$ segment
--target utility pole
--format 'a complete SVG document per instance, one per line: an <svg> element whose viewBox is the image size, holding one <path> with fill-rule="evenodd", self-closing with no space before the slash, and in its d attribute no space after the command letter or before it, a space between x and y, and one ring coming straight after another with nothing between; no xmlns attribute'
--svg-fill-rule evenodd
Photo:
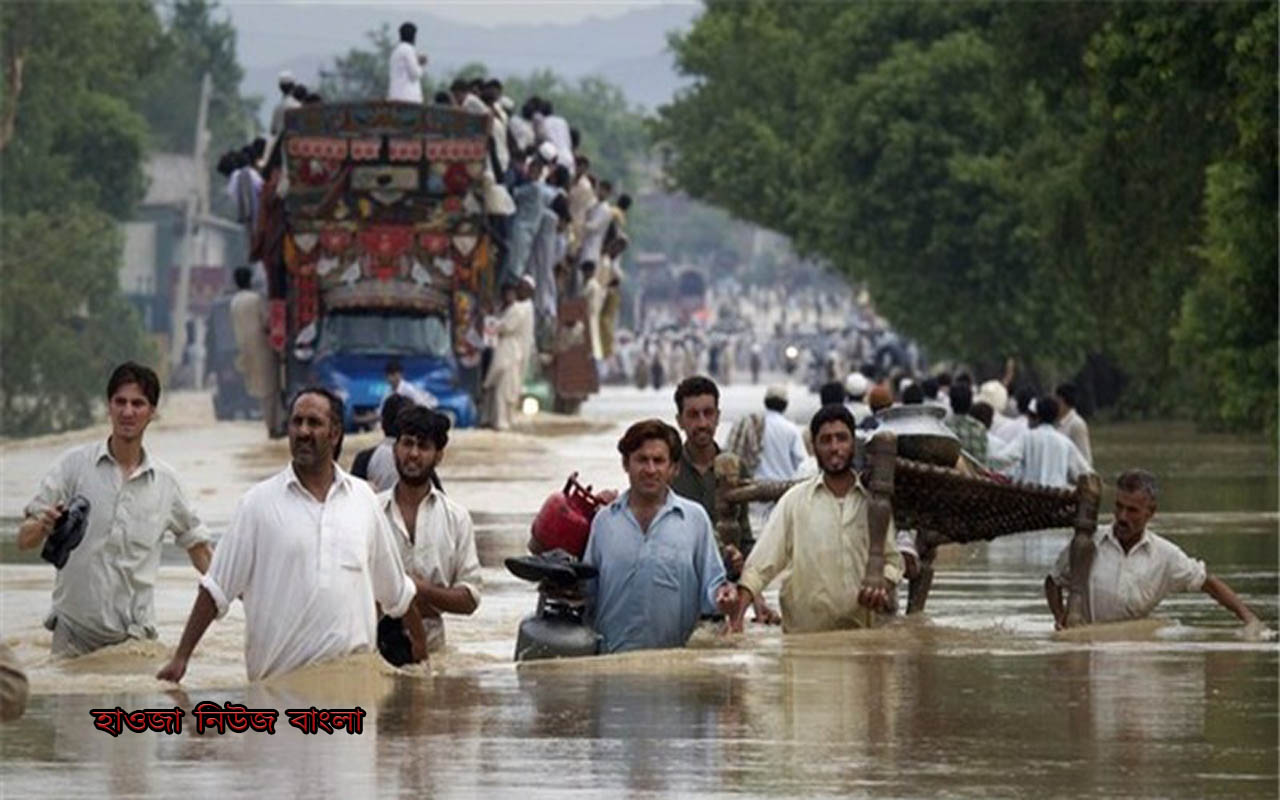
<svg viewBox="0 0 1280 800"><path fill-rule="evenodd" d="M187 344L186 335L190 286L190 275L195 255L198 218L208 212L208 180L205 155L209 136L206 130L207 112L212 90L211 74L206 71L202 80L193 154L195 177L195 185L187 197L184 219L182 254L171 322L170 375L174 374L181 364L184 350ZM200 387L203 375L195 375L195 386Z"/></svg>

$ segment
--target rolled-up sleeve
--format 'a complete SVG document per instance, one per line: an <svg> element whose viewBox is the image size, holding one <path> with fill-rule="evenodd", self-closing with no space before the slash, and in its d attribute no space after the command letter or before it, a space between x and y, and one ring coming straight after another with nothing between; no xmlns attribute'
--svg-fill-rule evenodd
<svg viewBox="0 0 1280 800"><path fill-rule="evenodd" d="M34 497L24 508L24 516L34 516L68 500L70 493L70 482L68 478L70 470L69 460L73 457L73 451L63 454L46 473L41 480Z"/></svg>
<svg viewBox="0 0 1280 800"><path fill-rule="evenodd" d="M248 586L252 576L254 541L256 533L256 518L247 496L238 504L229 528L217 544L208 572L200 578L200 585L209 592L217 607L217 617L222 618L229 608L231 601L241 596Z"/></svg>
<svg viewBox="0 0 1280 800"><path fill-rule="evenodd" d="M210 539L209 532L192 506L180 482L175 479L167 526L168 530L172 532L179 547L187 550Z"/></svg>
<svg viewBox="0 0 1280 800"><path fill-rule="evenodd" d="M1207 577L1207 569L1204 561L1192 558L1176 546L1172 545L1167 550L1169 585L1172 590L1185 592L1201 590Z"/></svg>
<svg viewBox="0 0 1280 800"><path fill-rule="evenodd" d="M386 516L377 506L376 502L371 502L372 517L375 522L371 545L371 576L375 598L387 615L398 618L406 613L416 593L416 586L412 579L407 575L394 540L394 535Z"/></svg>

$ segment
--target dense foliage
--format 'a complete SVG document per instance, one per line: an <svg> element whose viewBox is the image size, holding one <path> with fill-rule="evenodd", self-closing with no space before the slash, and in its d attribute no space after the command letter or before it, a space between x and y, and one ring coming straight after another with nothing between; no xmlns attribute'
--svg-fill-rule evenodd
<svg viewBox="0 0 1280 800"><path fill-rule="evenodd" d="M211 116L214 141L246 141L252 107L238 98L239 74L231 26L213 19L214 5L203 0L180 0L167 7L168 19L161 18L152 2L123 0L109 3L6 2L0 5L3 77L0 101L0 330L0 434L24 435L88 424L112 366L128 358L155 365L158 356L119 289L118 274L123 246L119 223L129 219L147 190L142 166L149 149L191 150L201 73L208 67L214 73L215 97Z"/></svg>
<svg viewBox="0 0 1280 800"><path fill-rule="evenodd" d="M792 237L800 247L868 284L882 312L933 351L991 365L1016 355L1047 382L1078 373L1086 364L1119 367L1125 385L1117 410L1150 414L1181 412L1234 427L1275 428L1277 308L1276 3L790 3L779 0L711 1L690 32L671 39L679 68L694 84L660 112L657 134L671 151L668 172L688 193ZM1109 387L1096 385L1092 368L1082 374L1085 392L1103 400Z"/></svg>

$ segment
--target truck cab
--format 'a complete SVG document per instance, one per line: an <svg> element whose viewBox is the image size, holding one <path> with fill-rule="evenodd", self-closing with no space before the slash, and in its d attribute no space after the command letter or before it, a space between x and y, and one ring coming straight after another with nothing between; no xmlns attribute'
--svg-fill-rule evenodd
<svg viewBox="0 0 1280 800"><path fill-rule="evenodd" d="M320 322L312 366L314 377L320 384L334 389L345 402L344 427L349 431L377 429L381 405L389 390L385 376L386 363L394 360L404 368L404 379L434 398L437 410L449 417L454 426L469 427L476 424L476 407L470 395L458 386L458 371L452 348L452 338L448 319L441 315L377 311L341 311L326 315Z"/></svg>

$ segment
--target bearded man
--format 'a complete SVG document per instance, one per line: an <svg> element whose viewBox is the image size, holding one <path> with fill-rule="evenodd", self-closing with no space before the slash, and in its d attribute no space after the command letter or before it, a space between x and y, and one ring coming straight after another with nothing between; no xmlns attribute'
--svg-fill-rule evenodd
<svg viewBox="0 0 1280 800"><path fill-rule="evenodd" d="M871 496L852 467L855 444L853 416L843 404L828 404L817 412L809 424L820 473L792 487L779 500L743 568L732 627L740 631L745 611L776 576L789 569L780 591L783 632L810 632L874 626L880 614L892 614L896 609L896 585L902 575L902 559L896 548L886 546L884 575L889 588L863 588L862 583L869 559L870 533L868 518ZM895 535L891 525L885 540L892 542Z"/></svg>

